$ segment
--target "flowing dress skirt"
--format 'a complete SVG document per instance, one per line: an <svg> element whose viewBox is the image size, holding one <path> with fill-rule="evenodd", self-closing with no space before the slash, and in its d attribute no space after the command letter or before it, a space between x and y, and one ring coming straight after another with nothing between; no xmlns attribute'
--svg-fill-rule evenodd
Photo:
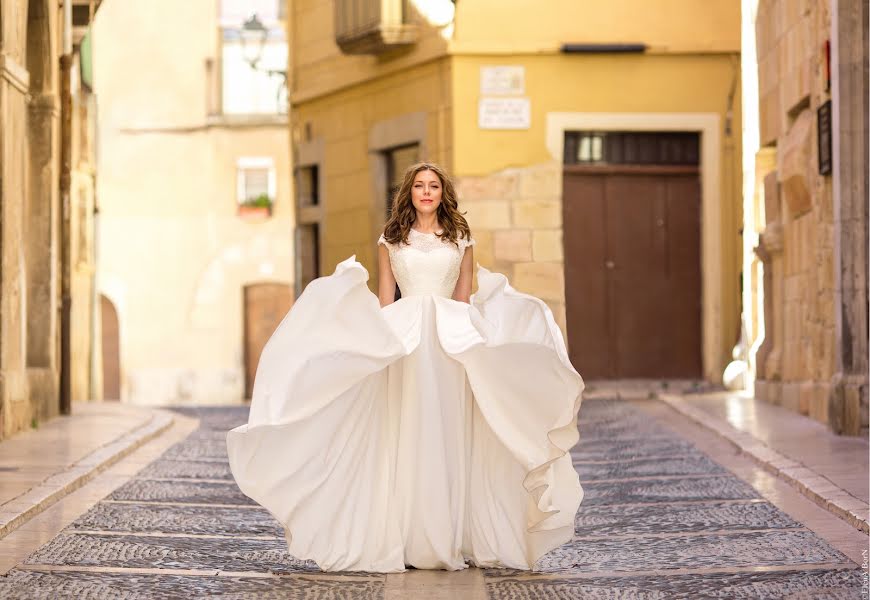
<svg viewBox="0 0 870 600"><path fill-rule="evenodd" d="M315 561L322 570L401 572L407 567L457 570L469 566L530 569L538 558L572 538L576 513L584 494L568 453L578 440L577 419L584 383L568 359L562 335L544 301L513 290L504 276L478 267L478 291L468 304L437 296L410 296L383 308L367 286L368 272L353 256L340 263L333 274L312 281L277 328L263 350L256 373L249 422L230 431L227 440L231 470L241 490L272 513L284 526L291 555Z"/></svg>

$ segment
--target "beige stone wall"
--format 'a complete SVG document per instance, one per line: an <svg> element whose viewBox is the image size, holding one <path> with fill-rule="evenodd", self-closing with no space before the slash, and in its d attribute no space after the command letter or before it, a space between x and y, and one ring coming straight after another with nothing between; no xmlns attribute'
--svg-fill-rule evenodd
<svg viewBox="0 0 870 600"><path fill-rule="evenodd" d="M53 224L58 209L57 186L59 150L57 135L59 129L58 44L60 25L56 3L30 3L39 9L28 14L28 3L3 0L0 7L3 17L0 21L0 193L0 440L58 413L58 383L56 274L52 260L57 257L58 241Z"/></svg>
<svg viewBox="0 0 870 600"><path fill-rule="evenodd" d="M765 322L766 338L759 352L757 395L808 415L826 424L841 418L837 397L842 393L839 372L842 334L838 328L837 247L841 240L835 217L835 192L831 175L819 175L817 109L832 96L824 82L823 43L831 37L832 17L829 3L809 0L762 0L759 4L756 24L759 78L761 150L758 164L767 165L772 154L776 163L768 166L760 202L764 204L765 222L761 235L760 254L765 260L765 291L766 299ZM850 428L857 433L854 421Z"/></svg>
<svg viewBox="0 0 870 600"><path fill-rule="evenodd" d="M417 42L411 47L396 51L386 60L370 55L344 55L335 43L334 28L334 0L293 0L288 4L291 14L289 28L293 49L290 54L293 74L292 83L292 102L301 103L388 74L399 73L445 55L448 42L443 28L430 25L417 7L417 0L407 2L418 25Z"/></svg>
<svg viewBox="0 0 870 600"><path fill-rule="evenodd" d="M0 266L0 426L0 438L4 438L29 426L38 409L29 399L26 365L26 268L22 251L24 247L25 194L28 187L25 178L26 159L23 146L27 136L25 92L16 76L17 72L9 70L10 64L5 62L0 88L0 128L2 134L0 193L0 250L2 254ZM17 60L13 66L24 69ZM4 57L5 61L13 59Z"/></svg>
<svg viewBox="0 0 870 600"><path fill-rule="evenodd" d="M868 223L870 219L870 206L868 202L868 164L870 160L870 34L870 5L865 2L839 2L836 31L837 41L836 88L838 95L838 137L835 144L840 158L835 168L835 188L840 191L835 201L835 238L838 245L838 265L839 323L842 377L842 394L836 395L833 413L836 417L833 427L857 434L859 424L864 435L870 423L870 382L868 378L870 355L868 333L868 286L869 264Z"/></svg>
<svg viewBox="0 0 870 600"><path fill-rule="evenodd" d="M90 375L93 340L92 324L93 320L94 263L93 258L94 150L85 143L80 132L93 127L94 109L77 77L71 78L70 149L72 191L68 204L69 229L64 225L61 192L64 182L61 165L62 139L61 54L63 50L63 3L0 1L0 11L3 15L0 42L0 187L0 439L57 415L61 409L62 319L69 318L71 329L70 354L70 399L76 401L94 397ZM71 276L69 295L70 314L64 317L62 279L64 256L70 256ZM78 69L75 46L72 54L73 70Z"/></svg>
<svg viewBox="0 0 870 600"><path fill-rule="evenodd" d="M776 146L775 184L769 180L765 192L766 222L762 237L773 250L776 264L771 261L772 284L783 291L775 299L766 327L776 340L759 371L759 394L827 423L827 406L831 395L830 380L835 370L835 342L833 298L833 210L830 178L818 175L817 137L815 113L819 105L831 96L822 88L819 54L815 51L828 36L830 17L823 3L766 1L759 4L756 26L759 75L761 146ZM764 381L782 381L783 385L773 388ZM771 241L773 234L779 236L782 243Z"/></svg>
<svg viewBox="0 0 870 600"><path fill-rule="evenodd" d="M552 310L557 323L566 336L561 201L561 165L553 162L525 167L507 169L485 176L466 176L457 178L457 188L460 199L460 210L465 212L477 243L475 247L475 260L488 269L503 273L517 290L535 295L545 301Z"/></svg>
<svg viewBox="0 0 870 600"><path fill-rule="evenodd" d="M85 89L77 89L72 98L71 146L73 150L71 181L71 204L74 208L70 215L70 251L72 296L77 300L72 304L71 329L71 375L72 399L75 403L103 398L99 381L94 378L95 351L99 346L95 344L99 330L96 326L95 292L96 280L95 212L96 206L96 154L95 141L92 137L96 127L96 104L94 95ZM73 69L80 68L76 59Z"/></svg>
<svg viewBox="0 0 870 600"><path fill-rule="evenodd" d="M103 5L94 28L96 91L99 99L100 155L97 197L100 205L97 274L98 290L113 302L119 318L122 401L140 404L241 402L244 392L244 285L255 283L293 284L293 195L289 159L289 137L286 115L233 117L211 114L214 103L209 66L218 64L217 3L183 3L161 0L145 4L116 2ZM272 217L252 223L237 216L237 160L241 157L269 157L276 169L276 198ZM165 14L176 15L168 23Z"/></svg>

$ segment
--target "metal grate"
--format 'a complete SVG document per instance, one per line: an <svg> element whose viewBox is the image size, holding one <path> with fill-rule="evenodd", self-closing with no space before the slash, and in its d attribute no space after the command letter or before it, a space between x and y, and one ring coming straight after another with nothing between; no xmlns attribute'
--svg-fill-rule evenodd
<svg viewBox="0 0 870 600"><path fill-rule="evenodd" d="M574 165L698 165L700 161L700 138L697 132L617 132L583 131L565 133L564 164Z"/></svg>

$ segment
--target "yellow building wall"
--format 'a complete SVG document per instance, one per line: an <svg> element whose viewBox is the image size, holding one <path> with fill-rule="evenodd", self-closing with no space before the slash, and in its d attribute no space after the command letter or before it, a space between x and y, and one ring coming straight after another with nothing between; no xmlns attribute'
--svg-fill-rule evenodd
<svg viewBox="0 0 870 600"><path fill-rule="evenodd" d="M415 7L419 0L411 0L409 4L419 24L417 42L411 47L393 52L388 57L367 55L344 55L335 43L334 24L334 0L290 0L291 19L288 27L292 41L291 62L292 77L291 88L293 102L302 102L376 78L405 71L410 68L446 55L448 41L442 34L443 28L430 26Z"/></svg>
<svg viewBox="0 0 870 600"><path fill-rule="evenodd" d="M637 55L554 55L453 56L453 93L457 175L479 175L518 165L531 165L552 160L546 146L546 114L554 112L646 113L653 112L713 112L721 115L724 122L728 94L731 84L737 84L734 105L734 123L739 125L739 61L736 56L662 55L641 56ZM531 128L523 130L485 130L478 127L478 99L480 95L480 67L495 65L522 65L525 69L525 96L531 98ZM738 125L733 133L735 142L739 142L740 130Z"/></svg>
<svg viewBox="0 0 870 600"><path fill-rule="evenodd" d="M335 93L293 106L294 139L300 139L306 129L310 132L312 140L322 141L325 150L320 167L324 184L320 200L324 213L321 229L321 273L331 273L336 264L353 254L370 272L370 287L376 290L376 229L384 223L373 223L386 199L376 192L377 184L371 165L373 154L379 153L370 149L370 133L378 124L415 113L422 114L425 121L424 139L420 139L422 159L432 160L450 167L453 161L450 96L450 64L445 58L407 69L400 73L377 78Z"/></svg>
<svg viewBox="0 0 870 600"><path fill-rule="evenodd" d="M509 52L554 51L563 43L646 43L652 52L732 52L740 49L740 6L733 0L609 0L605 2L594 0L512 0L508 2L496 0L457 1L456 28L450 46L451 52Z"/></svg>

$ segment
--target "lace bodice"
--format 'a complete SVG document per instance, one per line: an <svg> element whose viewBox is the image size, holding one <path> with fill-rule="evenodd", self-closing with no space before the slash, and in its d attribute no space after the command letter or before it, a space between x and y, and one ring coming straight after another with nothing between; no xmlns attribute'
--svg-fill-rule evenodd
<svg viewBox="0 0 870 600"><path fill-rule="evenodd" d="M403 297L422 295L436 295L444 297L452 297L460 272L461 262L467 247L475 244L474 239L457 239L458 245L448 241L442 241L435 233L424 233L411 229L408 238L408 244L389 244L382 234L377 241L388 249L392 271Z"/></svg>

